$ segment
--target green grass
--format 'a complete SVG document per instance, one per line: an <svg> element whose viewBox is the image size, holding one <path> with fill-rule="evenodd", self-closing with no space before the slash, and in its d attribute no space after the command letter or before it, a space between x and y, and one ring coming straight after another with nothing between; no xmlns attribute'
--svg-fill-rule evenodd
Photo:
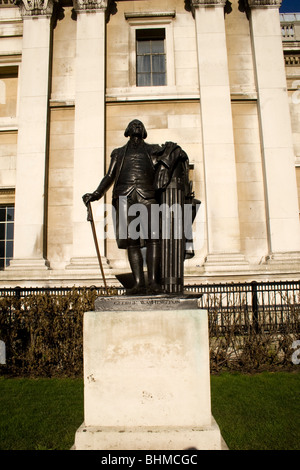
<svg viewBox="0 0 300 470"><path fill-rule="evenodd" d="M222 436L231 450L300 450L300 410L299 403L300 373L278 372L275 373L263 373L254 375L232 374L223 374L211 377L212 412L221 430Z"/></svg>
<svg viewBox="0 0 300 470"><path fill-rule="evenodd" d="M61 450L68 449L73 445L76 430L83 421L83 384L81 379L14 379L0 378L0 450Z"/></svg>
<svg viewBox="0 0 300 470"><path fill-rule="evenodd" d="M230 450L300 450L299 428L299 405L300 373L279 372L279 373L264 373L252 375L234 374L225 373L211 378L212 411ZM74 442L75 432L83 421L83 384L81 379L36 379L0 378L0 450L59 450L70 449Z"/></svg>

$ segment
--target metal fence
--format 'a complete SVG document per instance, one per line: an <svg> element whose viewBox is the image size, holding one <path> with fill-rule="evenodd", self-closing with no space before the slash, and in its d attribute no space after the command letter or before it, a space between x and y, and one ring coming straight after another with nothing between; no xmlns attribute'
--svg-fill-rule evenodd
<svg viewBox="0 0 300 470"><path fill-rule="evenodd" d="M210 316L210 324L211 328L227 328L234 324L238 333L249 330L249 328L260 329L267 331L277 330L278 331L299 331L300 321L300 281L274 282L259 282L254 281L250 283L218 284L197 286L190 289L202 295L200 303L202 307L208 309Z"/></svg>
<svg viewBox="0 0 300 470"><path fill-rule="evenodd" d="M191 285L185 286L185 291L190 294L198 294L200 307L208 310L211 330L218 330L226 329L231 325L235 325L239 335L244 329L246 333L250 328L261 329L268 331L286 331L291 329L295 332L299 331L300 325L300 281L272 282L258 282L254 281L249 283L230 283ZM75 289L79 293L87 289L83 287L51 287L40 288L17 287L0 289L0 297L15 297L20 299L27 296L41 294L57 295L62 296L66 295ZM95 289L97 295L105 295L107 291L102 287L93 286L88 289ZM123 288L118 287L110 289L113 295L121 295L125 292Z"/></svg>

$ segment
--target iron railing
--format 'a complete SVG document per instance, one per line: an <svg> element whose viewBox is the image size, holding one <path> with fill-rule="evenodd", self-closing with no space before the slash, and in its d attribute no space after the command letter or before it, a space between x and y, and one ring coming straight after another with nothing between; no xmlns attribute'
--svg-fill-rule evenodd
<svg viewBox="0 0 300 470"><path fill-rule="evenodd" d="M208 310L211 329L224 329L233 324L237 327L239 334L244 330L246 331L250 328L269 330L285 331L287 327L291 328L295 331L300 331L300 281L270 282L258 282L254 281L246 283L230 283L189 285L185 286L185 291L190 294L196 294L199 298L199 306ZM63 296L75 290L80 293L88 289L81 287L41 287L16 287L12 288L0 288L0 297L15 297L20 299L31 295L44 294ZM89 289L95 289L98 296L107 294L104 287L91 286ZM111 292L115 295L120 295L124 294L124 288L114 287Z"/></svg>
<svg viewBox="0 0 300 470"><path fill-rule="evenodd" d="M218 284L197 286L193 287L193 291L202 294L200 304L202 308L207 308L210 315L210 325L223 329L229 327L234 324L238 333L244 330L248 331L250 327L257 329L284 331L292 329L299 331L300 321L300 281L272 282L254 282L248 283Z"/></svg>

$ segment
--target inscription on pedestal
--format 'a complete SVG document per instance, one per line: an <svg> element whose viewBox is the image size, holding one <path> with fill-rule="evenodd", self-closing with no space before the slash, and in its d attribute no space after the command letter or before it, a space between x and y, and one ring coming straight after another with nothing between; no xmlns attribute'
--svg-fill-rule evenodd
<svg viewBox="0 0 300 470"><path fill-rule="evenodd" d="M165 296L122 296L98 297L95 302L95 311L135 311L158 310L169 310L196 309L200 308L199 302L201 295L196 296L179 297Z"/></svg>

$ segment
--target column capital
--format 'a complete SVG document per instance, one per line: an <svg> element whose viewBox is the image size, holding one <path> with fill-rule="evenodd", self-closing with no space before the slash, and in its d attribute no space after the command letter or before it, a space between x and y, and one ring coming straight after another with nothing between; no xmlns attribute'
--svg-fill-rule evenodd
<svg viewBox="0 0 300 470"><path fill-rule="evenodd" d="M116 14L118 10L117 9L117 4L116 0L73 0L73 4L75 15L73 19L76 19L78 13L86 13L90 12L101 11L105 12L105 17L107 23L111 17L109 16Z"/></svg>
<svg viewBox="0 0 300 470"><path fill-rule="evenodd" d="M15 5L19 6L20 12L22 17L42 16L51 17L53 12L54 4L58 2L58 0L14 0Z"/></svg>
<svg viewBox="0 0 300 470"><path fill-rule="evenodd" d="M105 11L108 5L109 1L110 0L73 0L73 4L74 8L77 13L81 12L85 12L99 10L103 10Z"/></svg>
<svg viewBox="0 0 300 470"><path fill-rule="evenodd" d="M190 5L192 9L194 9L198 7L214 7L212 6L220 7L224 7L226 3L226 0L189 0Z"/></svg>
<svg viewBox="0 0 300 470"><path fill-rule="evenodd" d="M199 8L210 7L220 7L225 8L226 2L226 0L185 0L185 9L190 12L191 12L194 18L195 14L195 10Z"/></svg>
<svg viewBox="0 0 300 470"><path fill-rule="evenodd" d="M269 7L278 8L281 6L282 0L246 0L246 2L250 8L267 8Z"/></svg>

